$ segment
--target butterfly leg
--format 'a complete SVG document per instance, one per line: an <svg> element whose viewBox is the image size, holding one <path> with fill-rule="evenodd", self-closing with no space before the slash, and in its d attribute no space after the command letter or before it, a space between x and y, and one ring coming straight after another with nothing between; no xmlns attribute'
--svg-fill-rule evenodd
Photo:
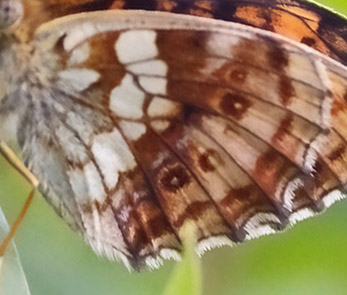
<svg viewBox="0 0 347 295"><path fill-rule="evenodd" d="M0 153L10 164L13 167L31 184L32 189L30 193L27 198L25 203L17 218L12 225L10 231L0 245L0 257L2 257L20 225L31 203L37 187L38 186L38 182L36 179L18 158L10 148L4 143L0 141Z"/></svg>

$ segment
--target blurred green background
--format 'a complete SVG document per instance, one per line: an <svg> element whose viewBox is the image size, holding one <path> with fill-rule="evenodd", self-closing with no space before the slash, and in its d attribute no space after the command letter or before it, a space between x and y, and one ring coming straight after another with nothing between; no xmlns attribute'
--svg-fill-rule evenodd
<svg viewBox="0 0 347 295"><path fill-rule="evenodd" d="M292 229L279 234L260 238L232 248L225 247L208 253L202 258L204 290L203 295L291 294L302 295L319 294L347 294L347 200L334 205L324 214L300 223ZM83 241L83 240L73 233L45 202L41 196L37 195L15 239L26 275L33 295L96 295L126 294L143 295L160 295L174 266L174 262L168 262L159 270L131 274L119 263L112 263L103 258L97 257ZM0 204L10 223L14 220L26 198L30 188L25 182L4 160L0 158ZM334 8L341 13L347 14L347 0L326 0L320 2Z"/></svg>

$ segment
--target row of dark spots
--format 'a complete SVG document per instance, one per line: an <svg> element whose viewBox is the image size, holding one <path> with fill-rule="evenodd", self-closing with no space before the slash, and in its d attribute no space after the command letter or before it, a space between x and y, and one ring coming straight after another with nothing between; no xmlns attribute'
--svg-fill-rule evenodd
<svg viewBox="0 0 347 295"><path fill-rule="evenodd" d="M238 120L242 119L243 116L251 106L251 104L249 100L242 95L237 93L228 93L223 96L223 97L220 103L220 107L223 113L234 118Z"/></svg>
<svg viewBox="0 0 347 295"><path fill-rule="evenodd" d="M345 154L346 150L346 145L342 145L338 147L328 155L329 160L333 162L337 160L342 160L344 159L343 155Z"/></svg>
<svg viewBox="0 0 347 295"><path fill-rule="evenodd" d="M162 185L165 190L170 192L175 193L182 188L190 183L190 177L187 172L185 168L180 165L176 165L178 166L170 167L169 169L163 176L160 181Z"/></svg>
<svg viewBox="0 0 347 295"><path fill-rule="evenodd" d="M282 47L280 43L272 39L266 39L266 41L269 45L269 52L267 53L269 62L271 66L275 71L280 73L279 88L279 94L282 101L283 105L288 105L291 98L295 97L295 89L292 84L292 80L284 73L289 63L289 57L286 51Z"/></svg>

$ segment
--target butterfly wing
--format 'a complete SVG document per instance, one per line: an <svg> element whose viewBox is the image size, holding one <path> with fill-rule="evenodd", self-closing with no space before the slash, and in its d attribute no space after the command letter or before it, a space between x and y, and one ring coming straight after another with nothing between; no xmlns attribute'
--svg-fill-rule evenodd
<svg viewBox="0 0 347 295"><path fill-rule="evenodd" d="M30 101L26 115L19 129L19 137L25 158L41 185L40 190L69 224L83 235L96 252L131 263L135 267L144 265L157 266L163 258L176 258L181 247L180 236L182 227L188 222L196 224L200 253L215 246L235 243L274 232L320 211L342 197L347 183L346 117L347 71L345 67L309 48L274 34L240 25L213 20L155 12L122 12L110 11L77 15L53 21L37 29L33 44L34 51L30 66L32 77L23 95Z"/></svg>
<svg viewBox="0 0 347 295"><path fill-rule="evenodd" d="M332 12L321 6L312 2L297 0L237 0L156 0L139 1L135 0L76 0L72 1L60 0L24 0L27 14L22 26L33 31L38 25L55 18L76 13L110 9L134 9L160 11L191 15L224 20L248 25L277 33L288 37L294 40L305 44L347 65L347 23L345 17Z"/></svg>

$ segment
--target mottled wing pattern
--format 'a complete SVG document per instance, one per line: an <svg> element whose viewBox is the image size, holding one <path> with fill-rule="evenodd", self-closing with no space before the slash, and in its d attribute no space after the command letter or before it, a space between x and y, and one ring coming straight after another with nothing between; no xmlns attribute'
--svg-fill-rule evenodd
<svg viewBox="0 0 347 295"><path fill-rule="evenodd" d="M343 196L347 180L347 123L347 71L345 67L307 47L270 33L231 23L166 13L109 11L77 15L47 23L38 29L33 42L32 75L26 89L30 89L29 107L20 129L20 140L28 164L41 183L41 191L71 226L80 232L96 251L138 267L143 265L156 266L165 258L176 258L181 247L180 232L185 223L193 221L197 228L199 254L215 246L231 244L274 232L324 209Z"/></svg>
<svg viewBox="0 0 347 295"><path fill-rule="evenodd" d="M135 9L161 11L212 18L245 24L280 34L307 45L347 65L347 22L345 17L332 12L321 6L312 2L300 0L148 0L144 1L136 0L76 0L72 1L60 0L25 0L28 13L27 18L30 25L25 24L26 28L35 29L37 25L45 21L58 17L75 13L109 9Z"/></svg>
<svg viewBox="0 0 347 295"><path fill-rule="evenodd" d="M207 17L240 23L252 26L277 33L288 37L294 40L308 45L325 54L329 55L347 65L347 27L346 20L343 16L332 13L319 5L312 2L297 0L186 0L153 0L149 1L127 0L115 0L110 8L156 10Z"/></svg>

